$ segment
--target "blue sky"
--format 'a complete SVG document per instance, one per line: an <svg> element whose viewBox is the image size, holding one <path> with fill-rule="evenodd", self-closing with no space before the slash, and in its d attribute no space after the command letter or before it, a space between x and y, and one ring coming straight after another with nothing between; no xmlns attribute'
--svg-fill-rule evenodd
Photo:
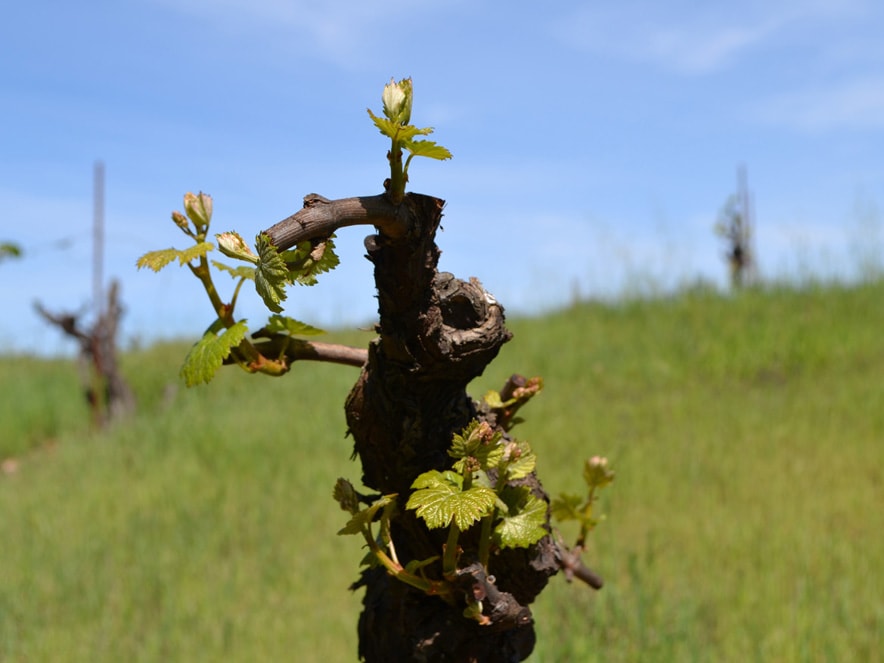
<svg viewBox="0 0 884 663"><path fill-rule="evenodd" d="M0 262L0 349L65 351L71 344L37 318L31 304L38 299L52 310L87 311L91 297L92 173L96 159L106 166L106 273L122 282L125 338L196 337L212 320L212 312L189 272L171 266L159 274L134 270L135 259L146 250L188 245L168 217L187 191L205 191L215 198L215 231L235 229L248 238L298 209L303 195L314 191L331 198L378 193L386 173L385 140L372 126L365 107L379 111L382 86L391 78L414 77L414 123L435 128L435 138L455 154L450 162L415 161L410 189L446 199L441 267L463 278L475 276L513 313L531 313L567 303L574 295L608 295L650 283L666 288L701 276L725 283L721 244L712 230L718 211L736 187L736 167L745 163L755 206L760 271L768 277L807 270L848 275L860 259L881 257L884 184L884 5L877 0L748 0L740 3L627 0L559 3L462 1L274 0L31 0L6 4L0 32L0 239L17 242L25 251L23 259ZM349 228L338 234L342 266L314 287L292 291L286 313L315 324L357 326L371 322L376 310L370 264L362 257L365 228ZM264 314L255 296L244 299L241 314L258 323Z"/></svg>

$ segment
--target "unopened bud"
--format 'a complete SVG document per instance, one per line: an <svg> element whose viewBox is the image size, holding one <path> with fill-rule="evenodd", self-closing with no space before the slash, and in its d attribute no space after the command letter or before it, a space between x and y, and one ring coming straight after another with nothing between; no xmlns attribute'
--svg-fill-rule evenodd
<svg viewBox="0 0 884 663"><path fill-rule="evenodd" d="M607 458L599 456L593 456L585 462L584 471L584 479L589 487L594 487L601 488L612 482L614 478L614 472L609 468Z"/></svg>
<svg viewBox="0 0 884 663"><path fill-rule="evenodd" d="M175 224L184 231L188 231L189 227L187 219L183 214L175 210L172 214L172 219Z"/></svg>
<svg viewBox="0 0 884 663"><path fill-rule="evenodd" d="M189 192L184 197L184 202L185 212L194 224L199 232L203 232L208 226L211 220L212 212L212 197L201 192L197 195Z"/></svg>
<svg viewBox="0 0 884 663"><path fill-rule="evenodd" d="M398 82L393 79L384 88L382 99L385 116L390 120L404 125L410 123L410 118L412 106L412 80L409 78Z"/></svg>
<svg viewBox="0 0 884 663"><path fill-rule="evenodd" d="M490 425L485 421L481 421L476 427L474 434L484 443L486 443L492 440L494 436L494 432Z"/></svg>
<svg viewBox="0 0 884 663"><path fill-rule="evenodd" d="M240 235L235 232L230 231L215 235L218 242L219 249L223 254L229 257L247 261L257 265L258 257L252 251Z"/></svg>

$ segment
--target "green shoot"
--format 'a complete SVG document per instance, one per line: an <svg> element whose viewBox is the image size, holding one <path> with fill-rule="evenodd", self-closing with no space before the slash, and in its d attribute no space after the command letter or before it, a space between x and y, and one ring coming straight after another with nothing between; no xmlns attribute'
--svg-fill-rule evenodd
<svg viewBox="0 0 884 663"><path fill-rule="evenodd" d="M460 434L454 435L449 455L456 459L452 470L444 472L432 471L420 475L411 486L415 489L406 505L406 509L414 509L417 516L423 519L429 528L449 527L449 535L443 558L443 574L451 579L457 570L457 541L460 533L477 522L481 522L478 556L480 563L487 568L492 547L506 548L527 547L535 543L548 533L545 527L546 505L526 488L510 486L508 482L525 477L534 470L536 459L527 442L503 441L501 432L494 432L487 423L473 420Z"/></svg>
<svg viewBox="0 0 884 663"><path fill-rule="evenodd" d="M495 413L497 423L503 430L508 431L523 420L516 416L517 411L522 407L543 389L543 380L539 377L534 377L527 379L520 375L512 375L501 392L490 390L484 394L483 401L490 410Z"/></svg>
<svg viewBox="0 0 884 663"><path fill-rule="evenodd" d="M414 587L450 600L459 574L458 562L461 554L458 538L464 532L480 522L479 561L487 571L491 548L511 548L532 546L549 533L546 524L546 502L536 497L528 487L512 485L513 481L527 477L535 469L536 459L527 442L503 440L502 433L493 430L487 423L474 420L460 434L454 434L449 454L454 460L452 469L444 471L432 470L419 475L412 484L413 491L406 504L431 529L448 528L448 536L442 552L442 581L429 580L422 571L426 567L441 557L409 562L404 568L396 557L394 544L389 535L389 521L393 513L393 496L383 496L364 509L359 509L359 497L349 482L339 478L333 494L343 509L349 511L352 517L339 534L362 534L370 551L365 563L380 563L392 575ZM489 619L481 614L481 604L470 600L465 614L485 625ZM374 521L379 521L383 536L375 536L371 528Z"/></svg>
<svg viewBox="0 0 884 663"><path fill-rule="evenodd" d="M310 336L323 333L320 329L281 314L286 294L285 289L288 284L314 285L318 275L334 268L338 263L331 238L318 242L301 242L295 249L279 253L264 233L257 237L254 252L237 232L226 232L215 235L219 250L226 256L247 263L234 267L207 257L216 247L207 240L213 212L212 198L205 193L184 195L184 213L172 212L172 221L194 244L186 249L171 248L148 252L139 258L136 265L157 272L176 261L181 267L186 265L203 286L215 313L215 320L188 353L180 373L187 386L209 383L223 363L235 363L248 372L258 372L274 376L285 374L290 367L284 351L301 336ZM275 313L256 335L275 337L282 341L275 346L281 349L277 356L264 356L248 337L248 327L245 320L237 320L234 313L241 287L245 281L253 281L268 308ZM226 273L236 281L230 301L223 300L214 282L212 268L219 273Z"/></svg>
<svg viewBox="0 0 884 663"><path fill-rule="evenodd" d="M352 514L350 519L338 535L362 534L370 553L364 562L369 564L380 563L388 573L403 582L429 595L437 595L448 601L452 600L450 583L429 579L423 573L423 568L438 560L438 555L426 560L412 561L404 567L399 563L389 531L390 520L396 508L396 494L381 496L364 509L360 509L360 499L351 483L345 479L339 477L332 494L343 510ZM376 519L380 524L380 534L376 537L371 526Z"/></svg>
<svg viewBox="0 0 884 663"><path fill-rule="evenodd" d="M581 551L585 546L585 541L589 532L597 526L601 519L594 516L593 511L593 505L598 499L597 492L612 483L615 476L605 457L594 456L584 462L583 477L588 489L585 497L571 494L565 494L555 499L551 505L553 517L560 521L575 520L579 525L579 534L574 548Z"/></svg>
<svg viewBox="0 0 884 663"><path fill-rule="evenodd" d="M413 157L420 156L441 160L452 158L449 150L429 140L421 140L416 137L432 134L433 128L418 128L410 123L413 99L413 87L411 78L407 78L396 83L393 79L385 86L382 97L384 118L377 116L368 108L368 112L372 120L381 133L391 139L391 147L388 153L390 172L388 192L394 204L398 204L404 198L409 166ZM402 158L404 149L409 155L403 164Z"/></svg>
<svg viewBox="0 0 884 663"><path fill-rule="evenodd" d="M200 383L209 383L233 348L238 347L243 340L248 330L244 319L231 327L225 329L221 321L217 319L188 353L180 370L180 374L187 386L194 386Z"/></svg>
<svg viewBox="0 0 884 663"><path fill-rule="evenodd" d="M440 472L433 470L418 476L412 486L415 490L410 497L406 505L406 509L413 509L418 517L422 518L430 529L449 527L449 534L443 557L443 574L448 579L453 579L456 568L459 535L473 524L493 512L497 498L494 491L486 487L472 485L472 472L468 471L463 475L454 471Z"/></svg>

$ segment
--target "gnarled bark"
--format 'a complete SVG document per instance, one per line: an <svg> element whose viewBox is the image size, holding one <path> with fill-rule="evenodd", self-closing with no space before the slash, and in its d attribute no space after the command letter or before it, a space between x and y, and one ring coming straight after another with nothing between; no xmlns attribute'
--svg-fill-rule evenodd
<svg viewBox="0 0 884 663"><path fill-rule="evenodd" d="M267 231L273 243L284 249L306 239L321 240L339 227L371 222L380 231L365 240L368 257L373 263L379 303L378 337L369 346L367 361L345 404L347 421L363 471L362 483L382 494L397 493L399 510L390 527L401 564L441 554L446 532L429 530L405 507L413 480L424 471L450 469L452 460L447 453L454 433L460 432L472 419L485 416L465 391L470 381L481 374L511 336L505 325L504 310L475 278L466 282L436 270L439 252L434 239L442 216L443 200L411 193L396 207L384 195L331 201L311 193L305 200L305 208ZM364 608L359 621L359 656L370 663L404 661L500 662L523 661L532 651L535 638L529 605L559 567L556 547L548 535L529 549L504 550L492 557L487 571L464 553L457 585L465 600L456 606L424 594L389 575L381 568L367 570L353 587L365 587ZM462 615L467 596L480 598L491 624L484 626ZM539 498L548 499L534 474L520 482L531 487ZM461 544L467 552L477 536L476 528L462 534Z"/></svg>

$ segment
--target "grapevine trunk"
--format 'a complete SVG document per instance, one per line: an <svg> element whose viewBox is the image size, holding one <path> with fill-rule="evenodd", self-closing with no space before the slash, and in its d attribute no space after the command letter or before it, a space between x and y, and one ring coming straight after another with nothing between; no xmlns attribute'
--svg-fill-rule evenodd
<svg viewBox="0 0 884 663"><path fill-rule="evenodd" d="M378 338L370 345L367 362L346 403L347 423L363 468L363 483L382 494L397 493L399 509L391 524L392 537L401 564L441 554L447 531L430 531L405 506L413 480L424 471L449 469L452 460L447 453L453 436L475 418L495 419L466 393L467 384L482 373L512 334L506 329L503 309L475 278L466 282L436 270L440 251L434 243L444 202L431 197L409 193L402 202L408 221L406 234L393 238L380 233L366 238L368 257L373 263L379 303ZM475 527L462 535L461 577L457 580L459 599L453 605L408 586L377 567L364 572L354 587L366 588L358 629L360 658L370 663L398 661L503 662L522 661L532 652L535 636L529 605L559 567L549 535L528 549L506 550L492 556L487 572L471 558L477 532ZM462 615L467 596L481 599L490 624L484 626ZM534 474L521 481L543 499L548 499Z"/></svg>

